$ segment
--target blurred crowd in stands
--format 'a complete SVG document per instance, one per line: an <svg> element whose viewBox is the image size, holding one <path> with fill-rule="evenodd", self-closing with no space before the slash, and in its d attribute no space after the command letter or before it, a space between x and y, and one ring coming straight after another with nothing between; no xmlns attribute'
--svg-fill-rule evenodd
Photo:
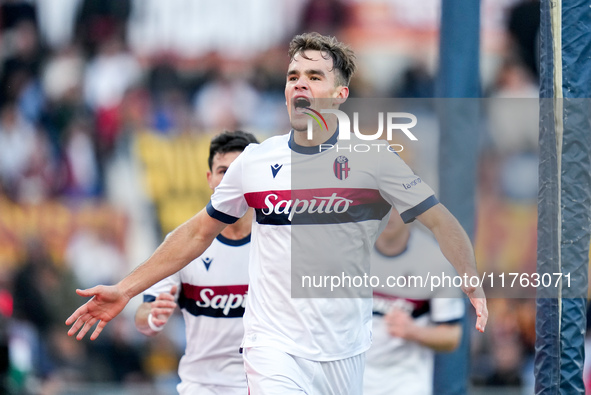
<svg viewBox="0 0 591 395"><path fill-rule="evenodd" d="M289 130L283 95L288 42L297 32L312 31L336 35L353 46L359 57L360 71L351 88L353 97L387 97L428 98L434 95L437 51L438 0L415 2L396 0L319 0L299 2L268 0L208 2L189 0L4 0L0 2L0 367L4 378L0 383L0 393L61 393L64 383L151 383L165 391L175 387L177 362L184 347L182 321L167 327L164 334L148 340L135 331L129 314L111 322L99 340L78 342L66 336L65 319L81 302L74 289L117 281L153 249L168 226L156 212L162 208L142 185L142 170L150 166L137 143L141 136L164 140L180 136L207 141L211 135L226 129L245 128L263 138ZM483 127L476 247L479 261L490 270L535 271L537 168L537 99L538 88L536 43L539 2L513 0L483 1L483 91L489 99L487 127ZM532 299L492 299L490 303L491 325L485 336L476 336L473 346L473 383L484 386L531 386L535 307ZM434 159L418 157L413 162L426 161L435 166ZM189 176L202 177L203 172L189 172Z"/></svg>

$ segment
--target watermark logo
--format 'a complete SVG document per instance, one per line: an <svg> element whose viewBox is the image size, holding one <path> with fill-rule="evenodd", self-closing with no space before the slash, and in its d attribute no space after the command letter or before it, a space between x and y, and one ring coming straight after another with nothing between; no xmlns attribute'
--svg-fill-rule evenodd
<svg viewBox="0 0 591 395"><path fill-rule="evenodd" d="M365 141L369 141L381 139L384 131L384 124L386 124L386 140L392 140L395 131L402 131L406 137L412 141L416 141L419 139L409 130L417 125L417 119L414 114L406 112L396 112L378 113L378 130L373 134L362 134L359 129L359 112L353 112L353 132L358 139ZM351 122L348 115L342 111L334 109L323 109L318 112L308 107L305 108L313 113L305 113L312 118L308 120L307 129L307 140L313 140L313 124L312 120L315 120L322 130L323 126L328 130L327 123L322 114L333 114L338 118L339 141L351 140ZM394 144L401 149L394 149L393 152L397 152L402 151L402 146L398 144ZM355 149L356 152L366 152L360 150ZM324 147L324 149L329 149L333 147Z"/></svg>
<svg viewBox="0 0 591 395"><path fill-rule="evenodd" d="M322 130L322 124L327 131L328 129L327 122L321 114L321 113L309 107L304 107L304 109L312 112L313 114L308 113L304 113L314 119L320 127ZM311 134L312 125L311 120L309 120L308 125L308 139L311 140L312 138L312 132ZM320 120L321 118L322 122L321 124Z"/></svg>

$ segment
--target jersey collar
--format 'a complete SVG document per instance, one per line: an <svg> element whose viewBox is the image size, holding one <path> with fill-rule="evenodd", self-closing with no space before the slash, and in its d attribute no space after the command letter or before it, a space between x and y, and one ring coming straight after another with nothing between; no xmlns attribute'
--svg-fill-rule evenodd
<svg viewBox="0 0 591 395"><path fill-rule="evenodd" d="M222 236L224 235L219 234L216 238L217 240L226 245L230 246L234 246L236 247L241 246L247 244L251 241L251 234L250 234L243 238L238 240L229 239L229 238Z"/></svg>
<svg viewBox="0 0 591 395"><path fill-rule="evenodd" d="M329 149L329 147L324 147L320 150L320 146L302 146L297 144L294 139L294 132L293 128L290 132L290 136L288 144L291 150L297 153L309 155L320 153ZM337 139L339 131L338 124L335 133L326 141L322 144L331 145L335 145L338 139Z"/></svg>

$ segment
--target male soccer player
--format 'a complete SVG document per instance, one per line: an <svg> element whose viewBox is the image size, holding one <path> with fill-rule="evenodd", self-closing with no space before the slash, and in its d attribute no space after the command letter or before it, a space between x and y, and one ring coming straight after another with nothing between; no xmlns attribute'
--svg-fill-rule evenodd
<svg viewBox="0 0 591 395"><path fill-rule="evenodd" d="M223 230L202 255L179 271L157 283L144 292L144 303L139 306L136 313L135 322L139 331L148 336L154 336L162 330L178 303L182 311L185 322L186 336L186 350L179 364L179 375L182 381L176 388L181 395L197 394L204 395L246 395L247 389L242 357L238 351L244 334L242 319L244 312L248 287L248 262L252 216L252 209L245 216ZM207 180L212 191L218 186L231 163L250 143L259 143L252 134L240 131L222 133L212 139L209 152Z"/></svg>
<svg viewBox="0 0 591 395"><path fill-rule="evenodd" d="M376 284L374 291L372 345L366 354L366 366L364 378L364 395L430 395L433 391L433 367L435 351L452 351L459 343L462 331L459 321L464 316L464 305L460 291L449 284L431 289L429 275L438 276L440 280L445 276L450 279L456 274L441 252L436 242L430 235L418 228L405 225L398 213L392 212L389 223L377 240L371 256L371 274L379 279L382 286Z"/></svg>
<svg viewBox="0 0 591 395"><path fill-rule="evenodd" d="M339 266L358 273L366 269L370 251L391 206L395 206L405 221L419 220L434 233L444 254L461 275L476 276L477 272L472 248L469 239L455 218L439 203L428 186L415 176L399 157L386 149L387 141L356 165L336 149L321 150L320 144L334 147L340 143L336 117L327 116L324 127L315 126L311 137L307 132L308 110L337 109L349 96L348 84L356 66L353 52L334 38L312 33L296 36L290 44L285 96L292 130L289 134L270 138L261 144L247 148L230 167L207 207L171 233L150 258L119 283L111 287L99 286L76 293L93 298L74 312L65 323L71 327L68 333L80 339L98 322L90 339L95 339L107 323L121 311L130 299L157 281L179 270L201 254L224 227L242 217L249 206L255 208L249 274L249 301L244 315L245 335L242 345L250 394L361 394L365 352L370 346L372 298L292 298L292 270L303 275L301 267L337 270ZM463 289L476 309L476 329L484 331L488 315L483 289L466 284Z"/></svg>

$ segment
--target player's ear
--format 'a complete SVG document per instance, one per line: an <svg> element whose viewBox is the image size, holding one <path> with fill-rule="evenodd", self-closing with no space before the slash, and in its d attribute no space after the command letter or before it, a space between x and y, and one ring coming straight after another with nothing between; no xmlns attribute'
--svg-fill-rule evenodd
<svg viewBox="0 0 591 395"><path fill-rule="evenodd" d="M349 88L345 86L338 86L336 89L336 97L335 95L336 103L340 105L345 102L349 95Z"/></svg>
<svg viewBox="0 0 591 395"><path fill-rule="evenodd" d="M206 174L206 178L207 178L208 185L213 192L214 188L212 185L212 173L209 169Z"/></svg>

